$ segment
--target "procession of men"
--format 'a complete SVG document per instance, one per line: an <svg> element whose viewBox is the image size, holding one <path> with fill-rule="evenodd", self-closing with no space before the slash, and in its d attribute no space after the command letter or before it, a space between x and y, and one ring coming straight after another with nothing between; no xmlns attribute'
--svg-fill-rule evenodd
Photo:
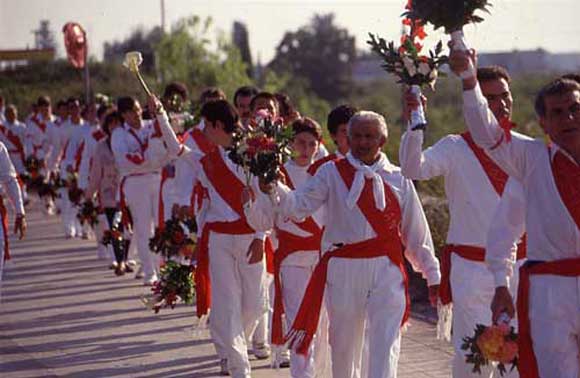
<svg viewBox="0 0 580 378"><path fill-rule="evenodd" d="M14 214L14 232L25 238L25 204L29 204L34 184L27 169L33 161L38 162L38 174L45 182L67 182L52 196L43 196L41 206L47 215L61 217L64 238L94 239L96 255L119 276L133 273L146 290L157 282L165 260L151 250L150 240L166 220L186 214L195 218L198 231L194 257L196 301L192 324L208 328L219 360L219 374L240 378L252 377L249 354L272 361L272 368L289 368L292 378L396 378L402 337L410 317L409 281L405 261L426 280L430 304L439 309L441 335L453 344L452 378L499 377L495 363L475 373L462 346L465 337L471 337L477 325L508 324L518 331L518 365L506 377L580 378L580 84L576 75L559 76L538 90L534 108L549 144L511 130L512 99L509 73L500 66L477 67L476 53L452 47L448 66L461 79L465 133L447 136L424 151L425 130L438 125L417 121L410 113L426 105L429 99L404 92L402 110L406 124L399 151L400 168L382 151L391 136L381 109L359 110L347 104L332 109L325 123L335 146L323 145L321 124L296 109L282 109L289 98L246 86L238 89L230 102L219 88L206 88L199 96L200 110L193 125L186 124L193 117L176 104L188 103L187 83L170 82L161 97L150 96L143 105L134 97L85 104L73 97L53 103L49 96L40 96L24 124L18 121L18 111L8 98L0 116L0 212L2 216L0 274L9 255L7 214ZM264 114L282 121L291 132L292 155L272 182L250 176L230 158L228 151L238 130L251 129ZM428 180L442 175L451 218L445 247L437 259L429 225L413 180ZM99 223L94 227L78 222L79 203L92 200L99 209ZM115 229L122 233L122 240L103 245L103 235ZM15 211L7 211L7 198Z"/></svg>

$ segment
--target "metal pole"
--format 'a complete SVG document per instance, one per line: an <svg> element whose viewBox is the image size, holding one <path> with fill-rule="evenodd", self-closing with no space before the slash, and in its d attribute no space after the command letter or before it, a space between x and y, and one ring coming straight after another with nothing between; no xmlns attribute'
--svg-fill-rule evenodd
<svg viewBox="0 0 580 378"><path fill-rule="evenodd" d="M160 7L161 5L161 26L162 32L165 32L165 1L163 0L161 0Z"/></svg>

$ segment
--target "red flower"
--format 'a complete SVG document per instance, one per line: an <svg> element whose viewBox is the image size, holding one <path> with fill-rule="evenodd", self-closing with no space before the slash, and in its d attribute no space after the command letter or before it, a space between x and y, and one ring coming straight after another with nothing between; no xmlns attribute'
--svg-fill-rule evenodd
<svg viewBox="0 0 580 378"><path fill-rule="evenodd" d="M413 36L414 36L421 40L425 39L425 38L427 35L425 31L423 26L420 26L420 22L418 27L416 24L416 27L413 32Z"/></svg>
<svg viewBox="0 0 580 378"><path fill-rule="evenodd" d="M405 8L405 9L410 10L412 10L412 0L408 0L406 5Z"/></svg>
<svg viewBox="0 0 580 378"><path fill-rule="evenodd" d="M172 240L174 243L179 245L180 244L185 240L185 236L184 232L180 230L176 230L173 234L172 236Z"/></svg>
<svg viewBox="0 0 580 378"><path fill-rule="evenodd" d="M414 42L415 50L416 48L417 52L420 52L422 50L423 46L424 45L420 45L422 44L416 42L415 44Z"/></svg>

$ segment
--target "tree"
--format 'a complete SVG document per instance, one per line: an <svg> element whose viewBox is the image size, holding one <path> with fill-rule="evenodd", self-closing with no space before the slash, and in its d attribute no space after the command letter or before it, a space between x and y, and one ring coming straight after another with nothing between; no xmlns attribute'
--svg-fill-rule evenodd
<svg viewBox="0 0 580 378"><path fill-rule="evenodd" d="M123 61L126 52L131 51L140 51L143 57L142 70L149 72L154 72L156 63L155 62L155 52L154 47L163 38L163 32L160 27L156 27L148 31L142 28L138 28L133 31L128 38L122 41L116 41L111 43L107 42L104 43L104 59L106 62L119 63Z"/></svg>
<svg viewBox="0 0 580 378"><path fill-rule="evenodd" d="M346 96L352 83L352 68L356 56L355 39L345 28L341 28L335 25L333 13L324 15L315 15L309 24L293 32L286 32L276 51L275 57L270 64L271 68L278 72L286 71L295 76L299 76L307 79L312 90L321 97L331 102L335 103Z"/></svg>
<svg viewBox="0 0 580 378"><path fill-rule="evenodd" d="M165 34L155 48L156 55L158 59L158 68L165 81L179 80L184 82L196 89L200 89L207 86L219 86L228 96L232 95L238 86L250 84L251 80L247 73L247 68L238 49L222 34L217 41L217 49L212 49L211 43L208 37L212 22L211 18L202 21L197 15L179 20L175 25L170 33Z"/></svg>
<svg viewBox="0 0 580 378"><path fill-rule="evenodd" d="M251 77L253 76L253 70L252 57L249 42L248 30L245 24L236 20L233 25L232 39L233 43L238 49L241 55L241 58L246 65L247 66L246 71L248 76Z"/></svg>

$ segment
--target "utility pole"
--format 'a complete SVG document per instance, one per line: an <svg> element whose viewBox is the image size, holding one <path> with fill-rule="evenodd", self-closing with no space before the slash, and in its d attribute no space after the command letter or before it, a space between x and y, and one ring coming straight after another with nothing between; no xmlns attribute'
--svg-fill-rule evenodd
<svg viewBox="0 0 580 378"><path fill-rule="evenodd" d="M161 12L161 28L164 33L165 31L165 0L160 0Z"/></svg>

